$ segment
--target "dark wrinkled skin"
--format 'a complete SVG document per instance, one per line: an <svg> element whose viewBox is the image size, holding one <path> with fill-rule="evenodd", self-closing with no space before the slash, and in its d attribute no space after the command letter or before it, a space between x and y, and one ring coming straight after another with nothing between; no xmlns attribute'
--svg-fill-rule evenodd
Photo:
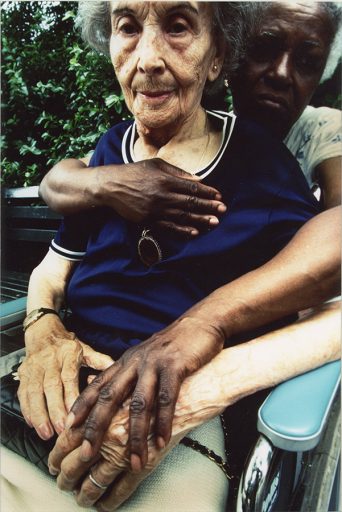
<svg viewBox="0 0 342 512"><path fill-rule="evenodd" d="M203 320L187 317L183 317L139 345L130 349L113 365L98 376L81 394L71 409L74 418L73 425L77 426L85 422L84 439L90 442L91 450L83 460L92 457L99 451L103 437L115 413L126 398L131 395L129 445L133 470L139 470L145 466L148 457L147 443L151 414L156 403L156 419L154 430L158 445L161 449L169 442L175 405L183 380L211 360L222 349L225 337L223 333ZM196 332L196 344L190 342Z"/></svg>
<svg viewBox="0 0 342 512"><path fill-rule="evenodd" d="M218 190L203 184L195 177L159 158L155 158L121 166L115 166L111 174L111 166L107 166L98 168L99 199L101 203L113 208L124 218L132 222L152 224L160 229L172 231L185 236L193 236L218 224L217 215L226 212L226 206L221 202L222 197Z"/></svg>

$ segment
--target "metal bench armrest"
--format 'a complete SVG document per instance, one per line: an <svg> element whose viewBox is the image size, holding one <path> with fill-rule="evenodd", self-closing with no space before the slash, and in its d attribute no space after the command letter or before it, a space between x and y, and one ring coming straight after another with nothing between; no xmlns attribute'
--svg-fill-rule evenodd
<svg viewBox="0 0 342 512"><path fill-rule="evenodd" d="M296 377L277 386L270 394L261 406L258 413L258 430L268 438L274 446L289 451L308 451L318 444L333 400L340 383L341 365L340 361L336 361Z"/></svg>

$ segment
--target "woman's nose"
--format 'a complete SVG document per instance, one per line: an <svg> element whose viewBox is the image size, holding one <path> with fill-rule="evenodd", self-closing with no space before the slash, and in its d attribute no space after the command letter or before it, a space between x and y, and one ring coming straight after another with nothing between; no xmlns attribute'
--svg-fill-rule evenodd
<svg viewBox="0 0 342 512"><path fill-rule="evenodd" d="M285 52L280 55L273 61L271 66L269 70L269 77L275 80L281 84L288 85L292 82L292 75L291 56Z"/></svg>
<svg viewBox="0 0 342 512"><path fill-rule="evenodd" d="M147 28L141 35L137 50L138 50L138 61L137 66L139 71L148 75L161 74L165 69L165 64L163 56L162 39L160 34L152 28Z"/></svg>

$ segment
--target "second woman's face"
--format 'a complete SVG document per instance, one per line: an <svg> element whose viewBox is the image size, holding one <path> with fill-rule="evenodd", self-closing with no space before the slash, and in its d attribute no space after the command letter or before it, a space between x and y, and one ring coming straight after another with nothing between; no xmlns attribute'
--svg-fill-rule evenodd
<svg viewBox="0 0 342 512"><path fill-rule="evenodd" d="M127 105L140 124L148 129L182 125L196 110L200 104L204 86L207 79L211 81L216 80L221 68L221 63L216 54L216 48L213 43L211 9L207 3L195 2L135 2L124 0L111 2L112 33L110 45L111 57L115 72L124 94Z"/></svg>

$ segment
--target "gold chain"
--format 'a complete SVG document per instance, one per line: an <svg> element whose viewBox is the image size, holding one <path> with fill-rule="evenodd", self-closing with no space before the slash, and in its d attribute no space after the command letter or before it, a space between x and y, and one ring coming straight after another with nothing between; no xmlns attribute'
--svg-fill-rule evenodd
<svg viewBox="0 0 342 512"><path fill-rule="evenodd" d="M210 460L214 462L223 472L228 480L232 478L229 474L229 468L228 463L223 460L221 456L217 455L214 451L203 445L196 440L192 439L188 437L184 437L180 442L181 444L194 450L200 453L205 456Z"/></svg>

